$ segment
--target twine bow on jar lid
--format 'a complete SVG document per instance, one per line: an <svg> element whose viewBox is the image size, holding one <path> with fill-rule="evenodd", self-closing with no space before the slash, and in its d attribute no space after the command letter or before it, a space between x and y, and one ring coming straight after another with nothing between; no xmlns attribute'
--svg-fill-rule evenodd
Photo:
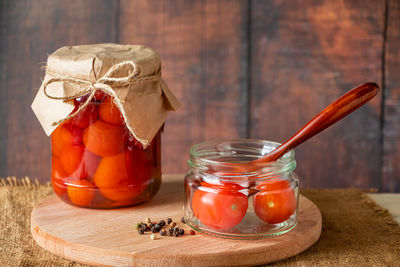
<svg viewBox="0 0 400 267"><path fill-rule="evenodd" d="M164 122L169 111L178 109L180 104L161 77L161 62L157 53L145 46L110 44L99 44L95 45L88 45L63 47L59 49L49 57L44 81L31 106L48 136L60 124L75 116L89 105L96 93L100 91L112 97L115 104L122 114L126 126L133 136L145 147L149 144ZM74 111L69 101L87 95L87 99Z"/></svg>
<svg viewBox="0 0 400 267"><path fill-rule="evenodd" d="M65 118L51 124L56 126L73 117L88 106L95 95L97 91L101 91L108 95L112 96L114 102L122 114L124 121L127 120L125 112L122 106L123 101L119 99L113 88L127 86L135 82L142 81L158 80L161 76L161 69L154 74L143 77L138 77L141 68L136 67L135 63L131 61L125 61L114 65L101 77L95 82L63 76L46 70L46 73L54 77L43 84L43 92L48 98L65 101L74 99L90 94L85 102L79 106L77 110L69 115ZM70 96L59 97L50 95L47 91L48 85L56 82L66 82L81 85L87 85L87 88ZM132 66L132 70L126 77L111 77L119 70L127 65Z"/></svg>

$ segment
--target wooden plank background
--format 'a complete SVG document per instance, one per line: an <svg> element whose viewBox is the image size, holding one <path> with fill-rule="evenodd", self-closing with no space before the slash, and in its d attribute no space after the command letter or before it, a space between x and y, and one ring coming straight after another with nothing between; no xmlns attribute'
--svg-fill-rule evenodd
<svg viewBox="0 0 400 267"><path fill-rule="evenodd" d="M163 61L163 76L183 104L182 108L168 118L163 139L163 169L165 173L181 173L187 171L188 148L197 143L216 138L258 138L279 141L286 139L328 104L357 84L367 81L374 81L382 85L383 92L370 103L323 133L296 149L297 170L303 186L377 188L383 191L400 192L400 46L400 0L311 1L299 0L243 1L220 0L216 1L152 0L82 0L78 1L26 0L17 1L3 0L0 4L0 115L2 122L0 129L0 176L36 177L43 181L50 180L50 140L44 133L29 107L44 74L41 68L48 55L60 46L78 44L112 42L148 45L159 52Z"/></svg>

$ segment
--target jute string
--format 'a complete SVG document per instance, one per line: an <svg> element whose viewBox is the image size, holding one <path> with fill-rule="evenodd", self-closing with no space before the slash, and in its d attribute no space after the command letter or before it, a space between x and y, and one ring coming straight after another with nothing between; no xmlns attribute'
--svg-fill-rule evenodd
<svg viewBox="0 0 400 267"><path fill-rule="evenodd" d="M92 71L96 78L95 82L61 75L52 72L46 69L46 73L52 76L54 78L49 79L43 86L44 93L48 98L65 101L81 97L85 95L89 95L85 102L79 106L79 108L66 117L58 121L52 123L52 126L56 126L68 120L76 115L87 107L97 92L100 91L112 97L115 104L120 111L127 127L131 134L146 147L148 145L148 141L137 137L134 130L130 125L130 124L123 106L123 101L119 99L113 88L124 87L129 86L137 82L146 81L158 81L161 76L161 68L155 74L139 77L141 70L133 61L125 61L114 65L101 77L97 79L94 69L94 60L92 66ZM47 90L49 85L58 82L66 82L79 85L83 85L84 89L72 95L63 96L61 97L50 95ZM113 75L126 66L130 66L132 70L127 76L121 77L113 77Z"/></svg>

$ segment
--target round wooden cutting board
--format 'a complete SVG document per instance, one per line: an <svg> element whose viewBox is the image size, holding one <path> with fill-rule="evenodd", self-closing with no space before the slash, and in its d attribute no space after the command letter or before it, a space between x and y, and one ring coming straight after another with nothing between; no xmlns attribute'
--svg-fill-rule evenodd
<svg viewBox="0 0 400 267"><path fill-rule="evenodd" d="M190 235L188 226L181 223L186 232L184 236L176 237L158 235L156 240L150 240L150 232L140 236L134 228L134 224L149 217L154 221L170 217L175 221L179 222L183 214L183 175L170 175L164 176L163 184L160 191L153 200L148 203L133 207L109 210L99 210L80 208L69 205L52 195L44 199L33 209L31 217L31 231L34 239L40 246L54 254L82 263L104 266L221 266L244 265L259 265L291 257L305 250L317 241L320 235L322 222L320 211L312 202L303 196L300 197L298 224L293 230L283 235L270 238L254 240L236 240L216 238L203 234Z"/></svg>

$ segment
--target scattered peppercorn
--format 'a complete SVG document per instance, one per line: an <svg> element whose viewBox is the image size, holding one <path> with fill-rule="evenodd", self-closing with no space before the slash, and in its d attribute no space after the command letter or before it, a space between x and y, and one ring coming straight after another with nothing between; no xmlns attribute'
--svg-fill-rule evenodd
<svg viewBox="0 0 400 267"><path fill-rule="evenodd" d="M134 225L134 228L139 231L137 232L141 235L142 235L146 232L150 232L154 233L149 236L153 240L157 239L155 233L159 232L161 236L173 236L178 237L185 234L185 230L182 228L178 227L176 222L175 222L170 218L165 219L167 220L161 220L158 222L152 222L150 218L147 217L145 220L145 223L141 222ZM185 217L181 217L181 222L186 225L186 222ZM190 235L194 235L196 234L194 230L190 230ZM168 229L164 230L162 228L168 224L169 225Z"/></svg>

